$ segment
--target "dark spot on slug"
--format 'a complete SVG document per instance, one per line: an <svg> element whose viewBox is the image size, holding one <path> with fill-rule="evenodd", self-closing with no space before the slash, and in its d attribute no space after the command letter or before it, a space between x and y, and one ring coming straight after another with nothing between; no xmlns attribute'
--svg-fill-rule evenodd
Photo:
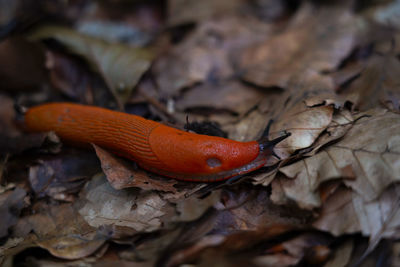
<svg viewBox="0 0 400 267"><path fill-rule="evenodd" d="M220 162L222 161L217 158L210 158L208 159L207 160L207 164L208 166L213 168L221 166L222 163Z"/></svg>

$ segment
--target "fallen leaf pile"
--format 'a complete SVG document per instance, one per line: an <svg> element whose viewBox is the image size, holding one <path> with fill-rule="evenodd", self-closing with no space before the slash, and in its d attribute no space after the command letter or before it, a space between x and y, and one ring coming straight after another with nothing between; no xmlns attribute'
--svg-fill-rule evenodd
<svg viewBox="0 0 400 267"><path fill-rule="evenodd" d="M118 264L122 266L365 266L398 266L400 262L400 73L400 2L395 0L309 1L259 0L209 1L168 0L152 1L11 1L0 1L0 246L0 266L106 266ZM279 143L264 167L237 179L212 183L199 183L180 181L151 173L95 144L77 148L61 139L53 132L34 134L25 132L23 113L31 106L60 101L93 105L134 114L181 129L243 141L258 140L271 121L269 140L290 132L291 136Z"/></svg>

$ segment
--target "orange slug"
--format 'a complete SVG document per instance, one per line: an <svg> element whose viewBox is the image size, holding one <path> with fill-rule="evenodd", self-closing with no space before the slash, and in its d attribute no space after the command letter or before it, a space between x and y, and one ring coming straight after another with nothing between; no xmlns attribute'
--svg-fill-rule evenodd
<svg viewBox="0 0 400 267"><path fill-rule="evenodd" d="M66 103L54 103L37 106L29 109L25 115L25 125L27 130L33 132L53 131L63 140L77 144L84 144L93 143L123 157L133 160L143 169L165 176L186 181L209 182L222 180L247 173L262 167L273 153L273 146L290 135L289 133L269 142L264 138L258 141L240 142L218 137L197 134L183 131L137 116L97 107Z"/></svg>

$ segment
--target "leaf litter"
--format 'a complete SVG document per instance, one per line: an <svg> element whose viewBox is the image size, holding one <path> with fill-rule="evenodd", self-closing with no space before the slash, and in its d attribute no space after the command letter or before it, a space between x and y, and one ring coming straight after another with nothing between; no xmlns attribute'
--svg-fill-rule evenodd
<svg viewBox="0 0 400 267"><path fill-rule="evenodd" d="M40 26L19 36L47 49L47 59L29 61L29 67L36 66L39 74L25 81L35 85L27 92L14 76L8 76L0 97L1 168L0 213L5 223L1 225L0 262L8 264L34 262L39 265L54 264L61 259L68 259L72 265L108 263L173 266L186 264L211 265L291 266L295 265L342 266L363 261L378 262L378 253L389 239L388 262L395 264L399 222L399 107L398 81L399 65L397 2L371 4L354 1L332 3L299 1L297 5L258 1L187 2L170 0L167 6L133 4L136 13L130 17L126 9L119 22L116 15L124 9L123 3L113 3L109 8L92 6L97 20L114 18L114 25L147 29L144 25L153 25L153 31L144 32L153 47L134 47L117 38L107 41L78 32L79 24L71 23L67 26ZM246 141L259 139L270 119L274 121L270 133L270 140L288 130L293 135L276 146L275 154L261 170L247 175L235 183L198 184L172 180L149 173L97 146L92 150L70 152L69 144L62 144L53 133L31 137L14 124L16 117L14 101L30 106L46 102L72 101L122 109L129 102L130 111L182 127L188 114L191 122L216 122L231 139ZM139 10L152 10L147 21L140 14ZM156 15L163 7L166 15L162 23ZM44 255L35 253L41 248L51 253ZM42 75L44 63L50 81ZM76 14L71 13L63 18L70 21ZM167 27L160 32L160 23ZM81 13L88 17L88 9Z"/></svg>

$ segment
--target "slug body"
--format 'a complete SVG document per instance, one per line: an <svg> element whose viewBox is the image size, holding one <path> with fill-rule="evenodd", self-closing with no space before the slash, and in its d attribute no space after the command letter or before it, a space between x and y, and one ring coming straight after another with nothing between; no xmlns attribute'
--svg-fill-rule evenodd
<svg viewBox="0 0 400 267"><path fill-rule="evenodd" d="M246 142L240 142L218 137L209 136L186 132L137 116L96 107L65 103L53 103L30 108L25 115L26 130L34 132L53 131L63 140L80 145L92 143L107 149L116 154L134 161L142 168L155 173L182 180L205 182L217 181L244 174L262 167L272 153L273 146L265 146L256 141Z"/></svg>

